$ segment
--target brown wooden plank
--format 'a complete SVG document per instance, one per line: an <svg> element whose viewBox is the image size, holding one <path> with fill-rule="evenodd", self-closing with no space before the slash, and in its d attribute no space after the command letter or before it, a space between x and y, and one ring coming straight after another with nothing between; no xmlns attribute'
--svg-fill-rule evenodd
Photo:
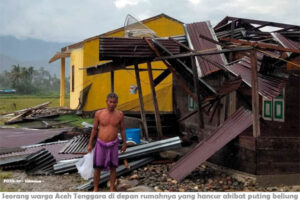
<svg viewBox="0 0 300 200"><path fill-rule="evenodd" d="M256 152L254 151L249 150L245 148L239 148L238 151L237 155L237 159L240 161L244 161L256 163Z"/></svg>
<svg viewBox="0 0 300 200"><path fill-rule="evenodd" d="M178 181L180 181L196 168L219 150L242 132L251 125L251 113L243 108L240 108L222 124L218 128L212 132L210 136L204 140L203 140L188 153L184 156L176 163L172 167L169 172L170 176Z"/></svg>
<svg viewBox="0 0 300 200"><path fill-rule="evenodd" d="M194 89L196 94L197 99L196 103L197 101L198 108L197 106L198 111L199 127L200 129L204 128L204 123L202 110L201 105L202 100L201 98L200 91L200 87L198 77L199 77L198 74L197 67L196 69L195 57L191 56L191 62L193 74Z"/></svg>
<svg viewBox="0 0 300 200"><path fill-rule="evenodd" d="M137 84L138 88L137 88L139 97L140 107L141 118L142 120L143 126L145 133L145 137L148 139L149 138L148 129L147 125L145 112L144 108L144 104L142 90L141 83L140 79L139 72L138 64L136 64L134 65L135 71L136 80Z"/></svg>
<svg viewBox="0 0 300 200"><path fill-rule="evenodd" d="M288 150L292 151L294 150L298 150L300 145L300 138L298 137L259 137L257 140L257 149L260 150Z"/></svg>
<svg viewBox="0 0 300 200"><path fill-rule="evenodd" d="M162 138L163 134L162 130L161 119L160 117L158 104L156 94L153 78L151 63L149 62L147 62L147 65L149 80L151 92L153 103L155 115L156 125L158 136L160 138Z"/></svg>
<svg viewBox="0 0 300 200"><path fill-rule="evenodd" d="M254 49L250 51L251 67L251 74L252 92L252 105L253 123L253 136L255 137L259 137L260 135L260 131L259 112L259 104L258 87L257 68L257 63L256 52Z"/></svg>
<svg viewBox="0 0 300 200"><path fill-rule="evenodd" d="M197 99L196 95L193 94L185 83L183 79L177 74L175 69L168 63L164 60L162 60L163 62L175 77L178 81L179 83L186 93L190 95L194 100L195 101L197 101ZM154 52L156 55L156 56L160 57L161 56L160 54L151 42L146 38L145 39L145 40L149 46Z"/></svg>
<svg viewBox="0 0 300 200"><path fill-rule="evenodd" d="M276 50L286 52L300 53L300 50L296 49L286 48L274 45L264 43L254 42L239 40L231 38L219 38L220 41L230 42L252 46L257 48L266 49Z"/></svg>
<svg viewBox="0 0 300 200"><path fill-rule="evenodd" d="M114 70L112 69L110 73L110 77L111 79L110 78L111 82L111 92L114 93Z"/></svg>
<svg viewBox="0 0 300 200"><path fill-rule="evenodd" d="M279 174L291 174L300 173L300 162L262 162L257 164L257 175L262 175Z"/></svg>
<svg viewBox="0 0 300 200"><path fill-rule="evenodd" d="M256 147L256 139L254 137L248 136L241 136L243 135L239 136L239 146L240 148L244 148L250 150L255 151Z"/></svg>
<svg viewBox="0 0 300 200"><path fill-rule="evenodd" d="M300 162L300 153L299 151L281 150L280 151L276 150L258 150L257 152L256 150L257 158L257 162L278 162L278 163L285 162Z"/></svg>

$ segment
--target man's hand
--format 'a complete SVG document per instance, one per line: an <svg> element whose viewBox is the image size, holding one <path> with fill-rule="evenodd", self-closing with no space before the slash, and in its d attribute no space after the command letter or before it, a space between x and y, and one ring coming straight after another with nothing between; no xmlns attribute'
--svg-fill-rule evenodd
<svg viewBox="0 0 300 200"><path fill-rule="evenodd" d="M121 153L124 153L125 152L127 147L127 143L125 143L127 142L123 143L123 145L121 149Z"/></svg>
<svg viewBox="0 0 300 200"><path fill-rule="evenodd" d="M88 152L90 153L91 152L93 148L92 145L89 144L88 147Z"/></svg>

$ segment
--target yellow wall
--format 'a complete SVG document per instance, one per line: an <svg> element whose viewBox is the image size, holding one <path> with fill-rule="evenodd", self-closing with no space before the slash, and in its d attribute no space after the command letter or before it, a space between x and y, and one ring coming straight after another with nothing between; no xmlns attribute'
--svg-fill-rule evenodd
<svg viewBox="0 0 300 200"><path fill-rule="evenodd" d="M89 111L100 109L106 107L105 100L107 95L110 91L110 73L99 74L91 76L87 76L86 70L79 70L82 72L77 74L83 77L81 90L91 83L92 83L84 110ZM134 70L120 70L115 72L115 91L119 96L119 100L118 109L125 110L132 110L137 111L139 108L138 94L130 94L129 89L131 85L136 85L136 82ZM156 19L144 24L154 31L160 37L185 34L182 25L178 22L163 17ZM172 110L172 76L170 75L156 87L158 102L160 111L171 112ZM100 63L99 58L99 39L95 39L84 43L83 50L84 53L83 58L83 66L78 67L98 65ZM145 103L145 111L153 111L153 106L147 70L140 73L143 94ZM153 62L151 66L155 69L166 69L165 65L161 62ZM124 31L120 31L119 32L111 33L104 36L117 37L124 37ZM80 91L77 90L78 95L70 96L70 104L75 105L74 101L78 103L78 99ZM153 71L154 80L162 71ZM147 68L147 64L141 64L138 68ZM71 60L71 66L72 64L72 57L73 53L72 51Z"/></svg>
<svg viewBox="0 0 300 200"><path fill-rule="evenodd" d="M76 49L71 52L70 59L70 108L75 109L77 108L79 101L78 102L80 92L83 88L83 70L78 69L81 68L83 65L83 50L81 47L80 49ZM74 64L74 78L75 76L74 83L74 92L72 92L72 67Z"/></svg>

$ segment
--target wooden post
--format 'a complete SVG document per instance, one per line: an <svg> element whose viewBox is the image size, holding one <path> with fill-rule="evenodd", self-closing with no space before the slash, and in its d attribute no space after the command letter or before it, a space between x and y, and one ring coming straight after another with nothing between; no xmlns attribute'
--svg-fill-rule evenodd
<svg viewBox="0 0 300 200"><path fill-rule="evenodd" d="M200 93L200 89L198 73L197 68L195 62L195 57L191 56L191 62L193 74L194 89L196 94L198 107L198 111L199 125L199 129L204 128L204 123L202 110L201 105L202 100L201 99Z"/></svg>
<svg viewBox="0 0 300 200"><path fill-rule="evenodd" d="M157 100L155 88L154 84L152 71L151 64L150 62L147 62L147 66L149 78L149 80L151 91L153 102L155 114L156 126L158 135L160 139L161 139L163 135L162 131L161 120L159 112L159 109Z"/></svg>
<svg viewBox="0 0 300 200"><path fill-rule="evenodd" d="M114 93L114 70L112 69L110 73L111 81L111 93Z"/></svg>
<svg viewBox="0 0 300 200"><path fill-rule="evenodd" d="M185 91L187 93L195 100L193 101L197 101L197 97L193 94L185 83L184 79L179 76L176 72L176 71L169 63L164 60L161 61L167 66L167 67L171 72L173 75L177 80L181 86ZM157 57L161 57L160 53L158 51L154 46L149 40L150 39L145 38L144 39L148 45L153 51Z"/></svg>
<svg viewBox="0 0 300 200"><path fill-rule="evenodd" d="M148 140L149 137L147 125L145 112L144 107L144 105L142 91L141 83L140 79L139 72L138 64L134 64L136 80L137 84L138 96L139 94L140 109L141 117L143 125L145 131L145 135Z"/></svg>
<svg viewBox="0 0 300 200"><path fill-rule="evenodd" d="M257 62L256 53L255 49L254 49L250 51L251 67L251 75L252 93L252 106L253 124L253 137L259 137L260 135L260 130L259 111L259 102L258 87L257 68Z"/></svg>
<svg viewBox="0 0 300 200"><path fill-rule="evenodd" d="M236 98L236 91L234 91L230 93L229 96L229 115L227 116L231 116L236 110L236 103L237 105Z"/></svg>
<svg viewBox="0 0 300 200"><path fill-rule="evenodd" d="M65 58L61 58L61 68L60 83L60 106L63 107L65 106Z"/></svg>

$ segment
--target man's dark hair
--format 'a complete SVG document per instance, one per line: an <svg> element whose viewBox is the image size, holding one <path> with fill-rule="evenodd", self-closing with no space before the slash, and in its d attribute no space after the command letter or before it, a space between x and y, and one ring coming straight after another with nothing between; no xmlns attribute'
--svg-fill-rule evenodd
<svg viewBox="0 0 300 200"><path fill-rule="evenodd" d="M118 101L118 95L115 93L110 93L108 94L106 99L108 100L110 98L116 98Z"/></svg>

